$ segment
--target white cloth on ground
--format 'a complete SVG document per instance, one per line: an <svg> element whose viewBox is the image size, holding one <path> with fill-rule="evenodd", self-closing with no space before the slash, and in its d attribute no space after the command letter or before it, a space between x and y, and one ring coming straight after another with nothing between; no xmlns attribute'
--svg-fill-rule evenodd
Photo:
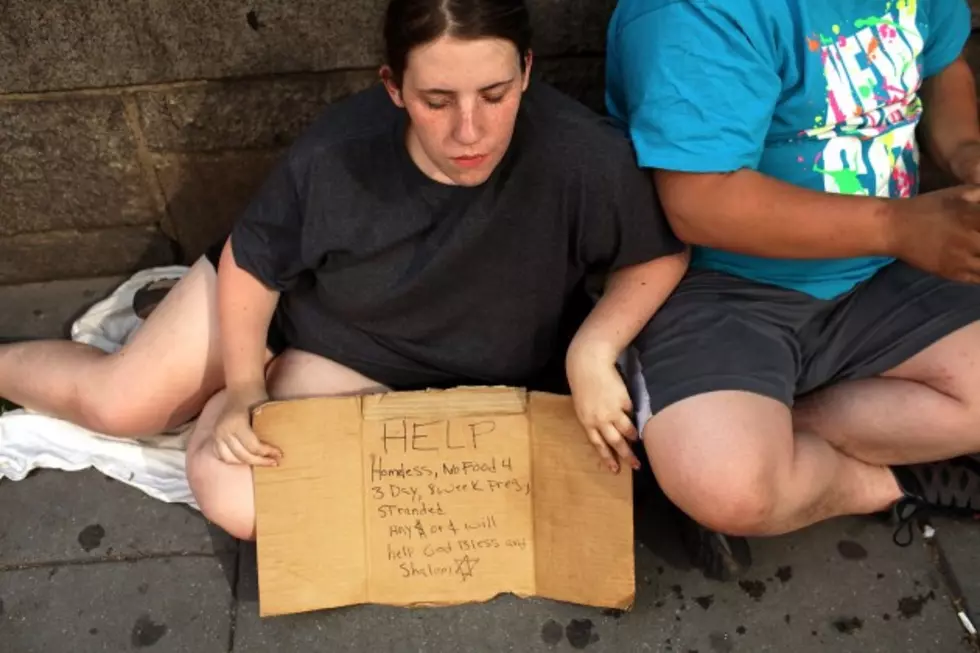
<svg viewBox="0 0 980 653"><path fill-rule="evenodd" d="M197 508L186 478L184 455L190 424L173 432L145 437L135 441L102 435L54 418L23 410L16 410L0 415L0 479L22 480L34 469L43 468L76 471L92 467L106 475L141 490L153 498L172 503L184 503ZM158 280L183 277L189 268L182 266L169 266L142 270L121 284L109 297L94 304L72 325L71 338L109 352L117 351L133 336L142 322L132 310L132 300L136 291L147 284Z"/></svg>

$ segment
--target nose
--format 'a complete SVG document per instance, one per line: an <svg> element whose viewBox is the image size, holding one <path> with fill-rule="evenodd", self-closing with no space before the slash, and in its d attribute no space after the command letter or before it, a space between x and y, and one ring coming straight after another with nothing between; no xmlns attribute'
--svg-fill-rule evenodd
<svg viewBox="0 0 980 653"><path fill-rule="evenodd" d="M483 137L479 109L476 102L472 102L460 103L453 132L454 139L461 144L467 146L476 144Z"/></svg>

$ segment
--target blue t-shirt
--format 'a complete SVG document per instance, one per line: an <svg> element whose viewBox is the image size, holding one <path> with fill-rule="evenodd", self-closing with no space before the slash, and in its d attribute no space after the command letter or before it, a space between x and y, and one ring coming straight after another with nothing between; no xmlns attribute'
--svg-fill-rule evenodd
<svg viewBox="0 0 980 653"><path fill-rule="evenodd" d="M609 113L630 131L641 167L691 172L725 172L748 168L802 187L834 193L900 198L917 192L919 152L914 133L923 111L918 92L923 79L940 72L958 57L970 32L971 15L966 0L620 0L609 25L606 99ZM763 258L695 247L693 264L827 298L843 294L892 260L884 258L793 260Z"/></svg>

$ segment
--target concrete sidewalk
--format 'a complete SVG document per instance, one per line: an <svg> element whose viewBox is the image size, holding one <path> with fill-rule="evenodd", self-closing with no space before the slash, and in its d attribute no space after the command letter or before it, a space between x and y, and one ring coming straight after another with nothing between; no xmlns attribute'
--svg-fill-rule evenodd
<svg viewBox="0 0 980 653"><path fill-rule="evenodd" d="M936 520L937 536L931 545L918 536L912 546L902 549L892 543L893 527L876 518L839 519L792 535L753 542L754 568L739 583L712 582L689 568L662 501L643 504L636 525L652 548L637 544L637 604L630 613L618 613L544 601L502 597L486 604L415 610L370 606L259 620L254 548L231 540L187 507L163 504L92 471L73 473L42 471L19 483L0 481L0 653L44 653L147 650L157 652L446 651L647 651L715 653L738 651L951 652L980 651L955 616L960 593L969 605L980 606L980 524ZM0 288L0 336L62 336L65 323L83 307L106 293L118 279Z"/></svg>

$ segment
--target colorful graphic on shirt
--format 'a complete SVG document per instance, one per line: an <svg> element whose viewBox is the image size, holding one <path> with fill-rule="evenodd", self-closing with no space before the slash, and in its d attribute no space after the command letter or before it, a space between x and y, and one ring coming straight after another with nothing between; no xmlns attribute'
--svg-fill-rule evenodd
<svg viewBox="0 0 980 653"><path fill-rule="evenodd" d="M919 152L915 134L924 112L919 96L923 80L941 72L960 55L971 31L970 8L965 0L618 0L610 25L607 52L607 105L613 118L628 129L641 167L719 174L747 168L804 189L862 196L907 197L919 191ZM822 259L761 257L711 247L694 247L691 267L714 270L824 298L834 298L854 288L893 260L885 256ZM821 220L815 212L806 219Z"/></svg>
<svg viewBox="0 0 980 653"><path fill-rule="evenodd" d="M854 20L855 33L844 36L840 25L832 26L832 36L820 35L808 37L807 43L811 52L819 53L827 86L826 112L815 118L813 128L804 132L804 136L828 141L812 163L812 170L823 176L825 190L833 193L887 197L909 197L915 188L920 158L914 132L922 114L922 103L918 95L921 79L920 57L924 46L924 40L916 24L917 0L899 0L886 3L884 16Z"/></svg>

